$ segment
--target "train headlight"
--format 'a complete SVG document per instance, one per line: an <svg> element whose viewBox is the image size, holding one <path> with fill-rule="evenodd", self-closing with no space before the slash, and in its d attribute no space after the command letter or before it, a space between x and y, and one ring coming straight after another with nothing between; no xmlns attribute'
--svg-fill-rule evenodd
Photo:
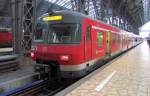
<svg viewBox="0 0 150 96"><path fill-rule="evenodd" d="M69 55L62 55L61 57L60 55L60 60L63 61L69 61Z"/></svg>
<svg viewBox="0 0 150 96"><path fill-rule="evenodd" d="M30 54L33 59L35 57L35 53L33 52L30 53Z"/></svg>

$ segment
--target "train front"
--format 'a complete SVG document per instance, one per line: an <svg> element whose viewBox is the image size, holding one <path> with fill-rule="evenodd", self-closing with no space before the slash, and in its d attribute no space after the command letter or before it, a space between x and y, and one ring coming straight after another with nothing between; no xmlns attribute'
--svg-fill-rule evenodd
<svg viewBox="0 0 150 96"><path fill-rule="evenodd" d="M81 74L77 72L80 70L79 64L80 64L83 62L84 56L82 47L83 45L81 41L81 23L80 25L81 20L79 20L76 18L74 18L73 14L62 12L57 12L55 13L47 14L42 16L39 20L37 24L36 31L34 35L34 39L31 50L31 55L32 59L36 61L36 63L35 70L41 73L46 73L50 75L50 77L57 77L72 78L77 77Z"/></svg>

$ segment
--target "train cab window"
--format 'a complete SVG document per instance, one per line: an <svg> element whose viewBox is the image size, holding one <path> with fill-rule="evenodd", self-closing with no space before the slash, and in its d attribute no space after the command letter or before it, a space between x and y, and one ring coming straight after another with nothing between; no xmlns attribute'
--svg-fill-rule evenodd
<svg viewBox="0 0 150 96"><path fill-rule="evenodd" d="M97 32L97 47L103 46L104 39L103 32Z"/></svg>
<svg viewBox="0 0 150 96"><path fill-rule="evenodd" d="M49 44L79 44L81 40L81 35L80 24L72 23L66 23L60 24L62 23L54 24L50 24L50 22L46 24L44 23L42 23L41 26L37 27L36 30L35 38L36 42L38 39L38 41L41 40Z"/></svg>
<svg viewBox="0 0 150 96"><path fill-rule="evenodd" d="M80 27L80 25L78 24L54 24L56 25L51 25L49 26L48 39L48 43L53 44L67 44L80 43L81 38L81 34L79 29Z"/></svg>
<svg viewBox="0 0 150 96"><path fill-rule="evenodd" d="M90 36L91 28L92 27L88 26L86 32L86 40L89 41L90 40Z"/></svg>

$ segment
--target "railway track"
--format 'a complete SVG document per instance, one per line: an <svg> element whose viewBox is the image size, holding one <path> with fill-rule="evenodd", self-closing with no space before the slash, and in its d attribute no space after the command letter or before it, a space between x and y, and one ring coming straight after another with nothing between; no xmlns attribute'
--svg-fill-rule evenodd
<svg viewBox="0 0 150 96"><path fill-rule="evenodd" d="M13 90L8 91L2 94L0 94L0 96L35 96L36 93L37 95L38 91L39 93L41 89L42 91L42 88L46 86L46 81L42 80L40 80L35 82L34 82L26 85L19 88L17 88Z"/></svg>
<svg viewBox="0 0 150 96"><path fill-rule="evenodd" d="M53 82L52 87L48 81L46 80L39 80L37 81L36 81L32 83L26 85L19 88L17 88L13 90L8 91L2 94L0 94L0 96L51 96L66 88L68 86L74 83L76 81L68 82L56 83L54 84Z"/></svg>
<svg viewBox="0 0 150 96"><path fill-rule="evenodd" d="M49 87L50 85L47 86L46 89L43 89L42 93L36 95L39 96L52 96L56 94L66 88L71 85L77 81L77 79L75 80L76 79L72 80L62 80L62 82L56 83L54 83L51 87L50 89ZM55 87L55 88L54 89L54 87Z"/></svg>
<svg viewBox="0 0 150 96"><path fill-rule="evenodd" d="M6 55L4 56L0 56L0 73L9 72L7 71L17 70L19 67L19 60L17 55Z"/></svg>

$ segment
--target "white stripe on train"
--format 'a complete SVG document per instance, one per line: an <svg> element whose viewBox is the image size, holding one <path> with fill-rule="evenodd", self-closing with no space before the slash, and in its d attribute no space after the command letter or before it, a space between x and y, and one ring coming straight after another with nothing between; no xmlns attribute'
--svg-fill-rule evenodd
<svg viewBox="0 0 150 96"><path fill-rule="evenodd" d="M81 64L75 65L60 65L60 70L63 71L79 71L84 69L88 66L86 65L89 64L89 66L96 64L94 63L99 59L95 59Z"/></svg>

